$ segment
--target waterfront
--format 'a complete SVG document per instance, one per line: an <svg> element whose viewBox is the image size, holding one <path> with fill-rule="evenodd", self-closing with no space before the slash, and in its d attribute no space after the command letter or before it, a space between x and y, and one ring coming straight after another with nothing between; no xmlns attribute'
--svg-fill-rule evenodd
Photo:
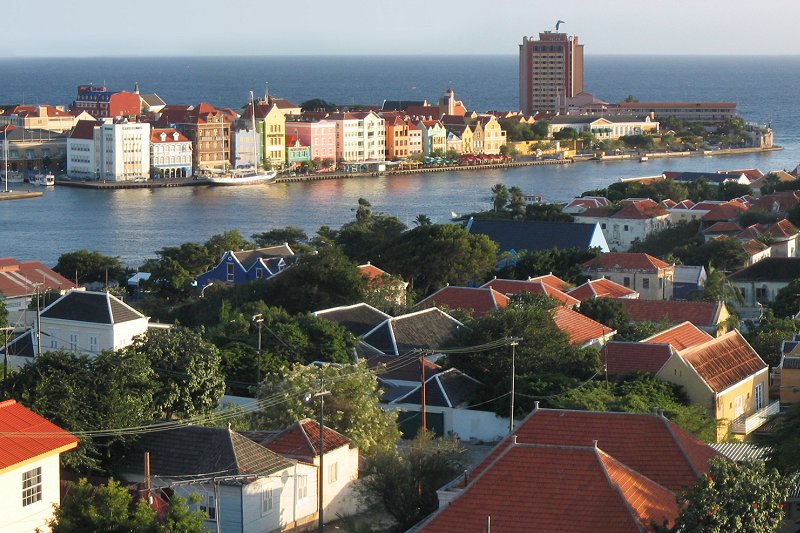
<svg viewBox="0 0 800 533"><path fill-rule="evenodd" d="M43 197L2 203L0 209L0 256L11 256L21 260L34 258L52 266L61 253L84 248L119 257L129 266L135 267L154 255L157 249L190 241L202 242L212 235L236 228L248 237L254 233L288 225L299 226L312 235L322 224L335 228L354 218L354 209L360 196L369 199L375 210L395 215L411 226L416 214L427 214L435 222L447 222L452 210L459 214L489 208L490 188L496 183L519 186L524 192L542 194L548 201L565 201L586 190L605 186L621 177L658 174L665 170L714 170L757 167L763 170L794 167L796 155L784 151L735 156L653 159L649 161L597 162L484 171L441 172L402 176L369 177L263 186L223 188L207 186L104 191L61 187L46 191Z"/></svg>

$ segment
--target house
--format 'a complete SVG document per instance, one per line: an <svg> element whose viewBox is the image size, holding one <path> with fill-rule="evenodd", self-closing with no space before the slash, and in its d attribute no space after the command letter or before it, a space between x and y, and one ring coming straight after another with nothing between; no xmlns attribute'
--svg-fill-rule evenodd
<svg viewBox="0 0 800 533"><path fill-rule="evenodd" d="M197 276L197 287L205 287L212 283L224 283L237 284L269 278L280 272L292 262L296 256L287 243L282 245L274 246L236 252L228 251L223 254L219 263L210 270Z"/></svg>
<svg viewBox="0 0 800 533"><path fill-rule="evenodd" d="M437 153L441 155L445 154L447 149L447 131L439 120L421 120L416 124L422 133L422 146L424 155L429 157Z"/></svg>
<svg viewBox="0 0 800 533"><path fill-rule="evenodd" d="M589 208L573 214L577 222L595 224L599 224L610 249L617 251L627 251L635 241L643 241L651 234L661 231L670 226L669 215L667 210L652 199L629 198L620 202L621 209L611 206Z"/></svg>
<svg viewBox="0 0 800 533"><path fill-rule="evenodd" d="M31 312L27 311L37 295L52 291L62 295L67 291L77 288L77 285L41 263L37 261L18 261L12 257L0 258L0 297L9 313L7 318L8 324L24 328L32 326L35 319L35 311Z"/></svg>
<svg viewBox="0 0 800 533"><path fill-rule="evenodd" d="M778 292L795 279L800 277L800 258L794 257L768 257L756 263L746 267L728 276L728 279L741 293L745 303L739 308L743 318L751 318L759 316L763 305L768 305L773 302Z"/></svg>
<svg viewBox="0 0 800 533"><path fill-rule="evenodd" d="M385 354L399 356L413 350L434 350L440 346L464 325L443 311L435 307L387 319L367 333L362 336L362 340Z"/></svg>
<svg viewBox="0 0 800 533"><path fill-rule="evenodd" d="M640 135L658 131L659 124L648 115L641 117L630 115L621 115L600 117L589 115L559 115L551 118L548 134L551 138L555 133L567 128L571 128L579 133L588 132L595 136L598 140L615 140L622 136L633 135Z"/></svg>
<svg viewBox="0 0 800 533"><path fill-rule="evenodd" d="M498 155L502 146L506 145L506 133L494 115L479 115L476 120L483 130L483 145L481 153L492 155Z"/></svg>
<svg viewBox="0 0 800 533"><path fill-rule="evenodd" d="M326 426L323 426L322 445L324 473L322 472L324 515L329 517L348 516L359 511L360 507L358 496L354 490L353 483L359 478L359 449L353 446L349 438ZM302 419L282 431L257 440L259 444L281 456L316 466L318 471L320 466L320 424L310 419Z"/></svg>
<svg viewBox="0 0 800 533"><path fill-rule="evenodd" d="M367 277L367 285L366 290L369 295L378 296L401 307L405 306L407 301L407 294L408 282L403 281L401 278L393 276L385 271L368 262L357 267L363 276Z"/></svg>
<svg viewBox="0 0 800 533"><path fill-rule="evenodd" d="M197 507L208 515L205 525L208 530L231 532L278 531L306 524L317 519L317 466L284 457L232 430L197 426L182 426L176 428L144 434L129 448L117 468L122 478L129 482L142 482L144 478L144 452L149 452L150 470L153 488L170 488L185 498L195 493L201 499Z"/></svg>
<svg viewBox="0 0 800 533"><path fill-rule="evenodd" d="M314 312L313 315L317 317L335 322L344 328L356 337L361 337L391 317L391 316L365 303L359 303L354 305L331 308Z"/></svg>
<svg viewBox="0 0 800 533"><path fill-rule="evenodd" d="M789 191L778 191L768 194L763 195L752 202L751 209L756 211L781 215L785 215L795 207L800 204L800 191L791 190Z"/></svg>
<svg viewBox="0 0 800 533"><path fill-rule="evenodd" d="M560 306L552 309L553 319L559 330L567 334L569 343L575 345L583 347L594 346L601 346L607 342L616 332L616 331L570 308L564 306Z"/></svg>
<svg viewBox="0 0 800 533"><path fill-rule="evenodd" d="M701 474L708 472L708 461L719 454L661 415L543 409L538 406L475 468L438 490L439 510L412 530L421 532L484 531L489 514L493 526L500 531L597 531L600 523L605 531L642 531L652 522L672 521L678 514L674 493L694 484Z"/></svg>
<svg viewBox="0 0 800 533"><path fill-rule="evenodd" d="M317 120L305 120L291 121L287 120L285 126L287 134L292 134L299 140L302 145L310 147L311 155L311 160L320 162L327 161L334 162L336 158L336 124L324 119Z"/></svg>
<svg viewBox="0 0 800 533"><path fill-rule="evenodd" d="M190 140L174 128L152 128L150 136L150 158L152 167L155 171L155 175L150 177L173 178L185 178L193 175L192 162L192 149Z"/></svg>
<svg viewBox="0 0 800 533"><path fill-rule="evenodd" d="M487 236L498 244L501 252L508 252L513 255L523 251L537 251L558 248L565 249L574 248L585 249L598 248L605 253L610 250L602 231L596 223L589 224L561 222L524 221L481 219L471 219L466 224L467 231L474 234L482 234Z"/></svg>
<svg viewBox="0 0 800 533"><path fill-rule="evenodd" d="M70 107L70 111L74 114L78 114L84 111L98 119L126 116L139 116L141 109L141 101L138 93L123 91L110 91L106 86L82 85L77 87L77 95Z"/></svg>
<svg viewBox="0 0 800 533"><path fill-rule="evenodd" d="M705 226L710 226L720 222L735 223L742 214L748 210L748 206L742 202L734 200L730 201L704 201L695 203L690 200L685 200L667 209L669 213L670 221L673 224L684 222L700 221Z"/></svg>
<svg viewBox="0 0 800 533"><path fill-rule="evenodd" d="M601 278L597 279L588 279L585 283L567 291L568 295L582 302L589 299L602 298L622 298L635 299L639 298L639 293L631 289L606 278Z"/></svg>
<svg viewBox="0 0 800 533"><path fill-rule="evenodd" d="M571 307L578 306L581 302L572 296L563 291L570 285L553 275L549 274L535 278L529 278L525 280L501 279L495 278L482 285L481 288L490 288L509 297L525 293L534 294L541 294L560 302L564 305Z"/></svg>
<svg viewBox="0 0 800 533"><path fill-rule="evenodd" d="M706 228L702 231L705 241L708 241L719 237L732 238L742 232L743 228L736 222L716 222Z"/></svg>
<svg viewBox="0 0 800 533"><path fill-rule="evenodd" d="M644 253L622 253L612 252L602 254L588 261L581 266L583 273L594 279L607 278L625 287L638 292L642 300L669 300L673 298L674 266L654 257Z"/></svg>
<svg viewBox="0 0 800 533"><path fill-rule="evenodd" d="M769 384L768 367L736 329L725 334L679 351L671 357L657 373L656 377L682 386L691 402L704 407L718 424L717 431L717 441L732 435L743 438L762 425L779 410L779 401L769 402Z"/></svg>
<svg viewBox="0 0 800 533"><path fill-rule="evenodd" d="M742 246L748 256L744 263L744 267L750 266L765 258L771 257L771 247L755 239L751 239L742 243Z"/></svg>
<svg viewBox="0 0 800 533"><path fill-rule="evenodd" d="M446 286L417 303L415 307L423 308L436 307L451 310L456 309L466 311L474 318L478 319L493 311L507 307L509 302L509 297L490 287L464 287Z"/></svg>
<svg viewBox="0 0 800 533"><path fill-rule="evenodd" d="M264 161L277 168L281 168L285 164L286 158L286 113L274 103L267 99L260 99L246 105L242 110L240 123L250 125L255 123L255 129L260 133L259 146L259 151Z"/></svg>
<svg viewBox="0 0 800 533"><path fill-rule="evenodd" d="M207 102L202 102L194 106L170 105L165 106L158 115L154 126L160 128L175 128L192 142L193 169L223 169L234 162L232 158L232 125L238 116L236 112L227 108L218 108Z"/></svg>
<svg viewBox="0 0 800 533"><path fill-rule="evenodd" d="M658 323L665 320L668 324L675 325L688 321L710 334L715 336L727 329L727 320L731 316L724 302L682 301L660 301L636 299L621 299L614 300L621 303L633 322L649 322Z"/></svg>
<svg viewBox="0 0 800 533"><path fill-rule="evenodd" d="M779 388L779 400L782 405L792 405L800 402L800 356L796 355L787 355L783 354L779 364L775 369L776 381Z"/></svg>
<svg viewBox="0 0 800 533"><path fill-rule="evenodd" d="M673 298L677 300L689 299L692 294L703 290L707 277L704 266L680 265L675 265L674 269L673 290Z"/></svg>
<svg viewBox="0 0 800 533"><path fill-rule="evenodd" d="M77 447L79 439L13 400L0 401L0 486L3 496L0 502L0 531L30 533L47 529L47 521L52 518L54 508L60 504L60 454Z"/></svg>
<svg viewBox="0 0 800 533"><path fill-rule="evenodd" d="M686 184L693 184L699 180L703 180L711 184L720 185L727 183L735 183L745 185L750 185L750 179L742 172L732 172L728 173L712 172L678 172L669 175L671 179L677 183Z"/></svg>

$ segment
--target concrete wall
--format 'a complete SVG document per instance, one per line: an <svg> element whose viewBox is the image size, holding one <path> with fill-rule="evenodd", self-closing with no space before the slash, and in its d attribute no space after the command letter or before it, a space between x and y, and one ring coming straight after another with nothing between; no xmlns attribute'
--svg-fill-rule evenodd
<svg viewBox="0 0 800 533"><path fill-rule="evenodd" d="M495 442L506 436L509 429L509 419L498 416L492 412L434 406L427 406L427 413L443 413L444 423L444 434L456 436L462 441L477 440L488 442ZM390 409L402 411L419 411L420 406L415 404L394 404L381 406L385 409Z"/></svg>
<svg viewBox="0 0 800 533"><path fill-rule="evenodd" d="M60 504L60 486L59 455L55 454L48 457L12 468L0 474L0 531L11 533L33 533L38 528L49 532L45 522L52 517L53 506ZM41 500L23 507L22 502L22 483L23 473L41 466Z"/></svg>

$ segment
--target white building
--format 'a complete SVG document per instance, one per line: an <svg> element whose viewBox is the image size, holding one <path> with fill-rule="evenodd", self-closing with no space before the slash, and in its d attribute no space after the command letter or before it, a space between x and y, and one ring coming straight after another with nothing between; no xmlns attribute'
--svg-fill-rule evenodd
<svg viewBox="0 0 800 533"><path fill-rule="evenodd" d="M351 112L330 114L326 119L337 124L337 131L336 155L338 159L350 162L371 161L383 161L385 157L385 130L384 119L373 112Z"/></svg>
<svg viewBox="0 0 800 533"><path fill-rule="evenodd" d="M0 491L0 531L11 533L30 533L48 530L47 521L52 518L54 508L60 504L60 475L59 454L77 447L78 438L51 423L13 400L0 401L0 426L4 432L0 436ZM25 433L47 433L47 438L37 438Z"/></svg>
<svg viewBox="0 0 800 533"><path fill-rule="evenodd" d="M146 123L129 122L125 120L104 119L103 123L88 121L80 121L69 135L67 142L67 175L72 178L83 179L99 179L115 181L128 181L140 178L147 178L150 172L150 124Z"/></svg>
<svg viewBox="0 0 800 533"><path fill-rule="evenodd" d="M589 132L599 140L612 140L624 136L657 133L659 128L659 123L646 116L642 118L631 116L618 116L598 117L590 115L560 115L552 118L550 122L549 131L550 136L563 129L570 128L580 133Z"/></svg>
<svg viewBox="0 0 800 533"><path fill-rule="evenodd" d="M67 140L67 176L74 179L99 179L100 165L99 161L100 151L100 139L96 132L99 127L100 123L94 120L80 120L69 134Z"/></svg>
<svg viewBox="0 0 800 533"><path fill-rule="evenodd" d="M150 131L150 155L152 168L156 170L153 177L174 178L184 178L192 175L192 145L189 139L173 128L159 129L155 128Z"/></svg>
<svg viewBox="0 0 800 533"><path fill-rule="evenodd" d="M622 208L618 210L611 209L607 206L590 207L584 206L577 206L569 211L575 218L577 222L586 223L599 223L609 247L613 251L627 251L635 241L643 241L649 235L663 230L670 226L669 213L660 205L650 199L634 199L620 201Z"/></svg>

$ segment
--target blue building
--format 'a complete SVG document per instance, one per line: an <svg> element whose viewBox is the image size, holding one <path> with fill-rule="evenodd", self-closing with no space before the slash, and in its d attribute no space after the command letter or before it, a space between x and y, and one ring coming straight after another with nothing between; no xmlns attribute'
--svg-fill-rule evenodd
<svg viewBox="0 0 800 533"><path fill-rule="evenodd" d="M287 243L282 245L236 252L228 251L223 254L219 263L210 270L197 276L197 287L205 287L212 283L238 284L272 277L294 262L297 258Z"/></svg>

